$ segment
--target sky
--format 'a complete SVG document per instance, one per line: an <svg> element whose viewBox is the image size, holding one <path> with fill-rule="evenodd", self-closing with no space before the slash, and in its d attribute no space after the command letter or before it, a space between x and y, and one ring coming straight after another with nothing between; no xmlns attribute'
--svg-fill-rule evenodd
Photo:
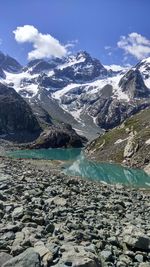
<svg viewBox="0 0 150 267"><path fill-rule="evenodd" d="M105 65L117 64L121 65L134 64L146 57L150 56L150 25L149 20L150 4L150 0L0 0L0 50L5 53L10 55L15 58L23 65L29 60L40 58L62 57L72 53L83 50L91 54L92 57L96 57Z"/></svg>

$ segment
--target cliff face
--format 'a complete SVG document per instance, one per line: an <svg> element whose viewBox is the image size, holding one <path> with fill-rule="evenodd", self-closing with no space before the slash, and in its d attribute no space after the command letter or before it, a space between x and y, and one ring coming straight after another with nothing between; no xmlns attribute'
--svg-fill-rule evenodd
<svg viewBox="0 0 150 267"><path fill-rule="evenodd" d="M97 161L111 161L124 164L128 166L133 167L147 168L150 164L150 119L149 121L150 115L150 108L145 110L138 113L125 121L122 125L111 130L102 135L89 144L86 148L86 153L88 157L96 160Z"/></svg>
<svg viewBox="0 0 150 267"><path fill-rule="evenodd" d="M39 133L41 129L40 128L39 124L36 118L33 114L30 107L28 105L22 97L16 93L16 91L12 88L0 83L0 134L3 135L12 134L16 134L20 132L25 132L31 134Z"/></svg>

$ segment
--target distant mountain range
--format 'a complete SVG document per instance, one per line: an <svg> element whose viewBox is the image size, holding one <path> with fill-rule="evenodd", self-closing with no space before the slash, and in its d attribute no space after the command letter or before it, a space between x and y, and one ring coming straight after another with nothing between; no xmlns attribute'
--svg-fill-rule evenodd
<svg viewBox="0 0 150 267"><path fill-rule="evenodd" d="M131 68L123 68L119 66L103 66L99 60L91 57L87 52L80 52L75 55L72 55L62 59L55 58L50 60L38 59L29 62L27 66L23 67L14 59L7 55L0 53L0 83L13 87L19 95L23 97L30 106L39 123L43 125L49 125L52 123L62 122L71 124L74 129L80 134L90 139L94 138L104 129L110 129L118 125L127 118L141 110L150 106L150 58L144 59L135 66Z"/></svg>

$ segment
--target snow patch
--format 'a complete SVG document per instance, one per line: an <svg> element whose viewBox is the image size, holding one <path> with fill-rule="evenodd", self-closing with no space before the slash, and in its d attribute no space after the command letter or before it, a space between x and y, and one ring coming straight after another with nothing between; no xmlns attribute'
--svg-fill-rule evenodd
<svg viewBox="0 0 150 267"><path fill-rule="evenodd" d="M23 90L27 91L27 92L32 95L29 97L32 97L36 95L38 91L38 85L33 83L31 84L27 84L26 81L24 86L23 81L24 80L29 80L37 77L39 75L32 75L28 72L24 72L16 74L7 72L5 71L6 78L5 82L8 84L12 84L12 86L18 93Z"/></svg>
<svg viewBox="0 0 150 267"><path fill-rule="evenodd" d="M77 64L85 62L85 57L82 56L77 58L75 56L71 56L73 57L70 57L67 63L63 64L58 66L57 69L63 70L65 68L70 67Z"/></svg>
<svg viewBox="0 0 150 267"><path fill-rule="evenodd" d="M77 84L73 84L73 83L68 85L62 89L57 91L52 94L52 97L56 99L56 100L60 100L60 98L72 89L81 85Z"/></svg>
<svg viewBox="0 0 150 267"><path fill-rule="evenodd" d="M129 67L123 66L113 64L111 65L104 65L104 66L107 70L111 70L116 72L121 71L126 71L130 68Z"/></svg>

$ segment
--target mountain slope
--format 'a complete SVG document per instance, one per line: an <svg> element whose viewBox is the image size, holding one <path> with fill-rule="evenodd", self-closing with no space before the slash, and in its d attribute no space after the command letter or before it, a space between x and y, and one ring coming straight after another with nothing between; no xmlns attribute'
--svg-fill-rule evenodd
<svg viewBox="0 0 150 267"><path fill-rule="evenodd" d="M19 62L18 62L13 58L8 55L4 55L0 50L0 68L4 70L5 71L16 73L19 73L17 72L21 71L22 67Z"/></svg>
<svg viewBox="0 0 150 267"><path fill-rule="evenodd" d="M21 96L16 93L14 89L5 85L0 83L0 135L4 137L5 136L10 136L10 138L18 138L18 134L19 134L21 139L21 134L25 142L29 137L34 137L38 136L41 130L41 129L38 122L36 118L33 114L30 107L29 106Z"/></svg>
<svg viewBox="0 0 150 267"><path fill-rule="evenodd" d="M0 69L1 77L1 82L5 82L9 85L13 86L18 93L28 101L35 115L38 116L39 120L46 123L51 123L51 119L56 121L68 123L81 134L85 136L90 140L98 136L102 129L110 129L120 124L127 118L150 105L150 62L149 58L142 61L134 67L130 69L112 65L112 69L107 66L103 66L98 60L91 57L87 52L83 51L65 58L61 59L54 58L47 61L43 59L30 61L27 66L23 68L18 72L12 72L2 68Z"/></svg>
<svg viewBox="0 0 150 267"><path fill-rule="evenodd" d="M88 145L86 149L86 153L88 157L96 160L97 161L111 161L124 164L130 166L143 168L149 164L150 164L150 108L148 108L127 119L123 124L111 130L110 130L93 141Z"/></svg>

